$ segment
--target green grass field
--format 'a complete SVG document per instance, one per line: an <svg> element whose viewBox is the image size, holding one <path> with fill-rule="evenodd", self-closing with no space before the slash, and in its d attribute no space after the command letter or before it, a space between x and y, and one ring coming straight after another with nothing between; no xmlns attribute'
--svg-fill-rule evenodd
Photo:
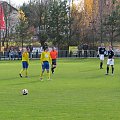
<svg viewBox="0 0 120 120"><path fill-rule="evenodd" d="M106 68L106 61L105 59L104 69L100 70L99 67L99 59L58 59L58 65L54 75L52 75L52 80L48 81L44 75L44 81L39 81L39 76L41 69L40 60L30 61L29 72L29 78L20 78L18 74L21 68L21 61L0 61L0 120L120 120L120 67L119 69L120 64L120 60L118 59L115 60L115 72L114 76L108 75L110 76L105 76ZM23 96L20 91L25 88L28 89L29 93L27 96Z"/></svg>

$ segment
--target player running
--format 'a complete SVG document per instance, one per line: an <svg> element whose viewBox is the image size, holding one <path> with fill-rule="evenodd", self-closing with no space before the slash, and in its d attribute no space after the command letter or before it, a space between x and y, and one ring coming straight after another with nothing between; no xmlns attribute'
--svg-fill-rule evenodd
<svg viewBox="0 0 120 120"><path fill-rule="evenodd" d="M50 80L50 72L49 71L51 60L50 51L49 53L47 46L41 54L40 61L41 59L42 68L42 72L40 76L40 79L42 82L43 78L43 74L45 70L46 69L48 76L48 80Z"/></svg>
<svg viewBox="0 0 120 120"><path fill-rule="evenodd" d="M103 69L103 65L105 52L106 50L104 46L104 43L101 43L101 47L98 48L98 53L100 60L100 69Z"/></svg>
<svg viewBox="0 0 120 120"><path fill-rule="evenodd" d="M114 52L112 48L112 46L109 46L108 56L107 65L107 71L106 75L110 74L109 73L109 66L111 66L112 70L112 76L114 73Z"/></svg>
<svg viewBox="0 0 120 120"><path fill-rule="evenodd" d="M22 67L23 67L19 74L20 77L22 77L23 70L24 72L25 70L25 77L28 77L28 73L27 69L28 71L29 61L29 54L27 50L28 49L24 49L23 53L22 54Z"/></svg>
<svg viewBox="0 0 120 120"><path fill-rule="evenodd" d="M54 48L53 46L52 48L52 52L51 50L50 55L52 59L52 68L51 69L53 75L54 72L55 67L56 69L56 59L58 55L58 53Z"/></svg>

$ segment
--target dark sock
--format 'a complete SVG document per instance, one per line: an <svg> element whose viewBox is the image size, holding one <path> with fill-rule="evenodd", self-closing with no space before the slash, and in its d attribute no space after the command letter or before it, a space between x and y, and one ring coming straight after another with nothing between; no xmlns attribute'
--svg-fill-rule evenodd
<svg viewBox="0 0 120 120"><path fill-rule="evenodd" d="M103 64L103 62L100 62L100 68L102 68Z"/></svg>
<svg viewBox="0 0 120 120"><path fill-rule="evenodd" d="M103 62L101 62L101 69L103 65Z"/></svg>
<svg viewBox="0 0 120 120"><path fill-rule="evenodd" d="M54 70L56 67L53 67Z"/></svg>
<svg viewBox="0 0 120 120"><path fill-rule="evenodd" d="M54 71L54 68L52 66L51 70L53 74Z"/></svg>
<svg viewBox="0 0 120 120"><path fill-rule="evenodd" d="M107 75L109 72L109 67L107 65Z"/></svg>
<svg viewBox="0 0 120 120"><path fill-rule="evenodd" d="M112 75L114 72L114 67L112 65Z"/></svg>

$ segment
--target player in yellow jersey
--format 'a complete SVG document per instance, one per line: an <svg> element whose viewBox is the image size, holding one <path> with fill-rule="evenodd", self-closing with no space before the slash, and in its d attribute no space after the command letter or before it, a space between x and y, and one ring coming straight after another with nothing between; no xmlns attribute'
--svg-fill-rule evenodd
<svg viewBox="0 0 120 120"><path fill-rule="evenodd" d="M49 53L48 48L45 48L43 52L41 54L40 61L41 59L42 68L42 72L40 76L40 80L43 80L43 74L45 70L46 69L48 76L48 80L50 80L50 70L49 72L50 65L52 61L51 59L50 52Z"/></svg>
<svg viewBox="0 0 120 120"><path fill-rule="evenodd" d="M25 71L25 77L28 77L28 71L27 73L29 62L29 54L27 50L28 49L24 49L23 53L22 54L22 67L23 67L19 74L21 78L22 76L23 71Z"/></svg>

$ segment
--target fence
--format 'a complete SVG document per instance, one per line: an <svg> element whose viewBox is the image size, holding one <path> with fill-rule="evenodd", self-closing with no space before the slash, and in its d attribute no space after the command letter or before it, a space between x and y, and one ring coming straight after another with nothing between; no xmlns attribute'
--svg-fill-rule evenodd
<svg viewBox="0 0 120 120"><path fill-rule="evenodd" d="M70 52L67 50L59 50L58 53L58 58L65 58L69 57L84 58L93 58L97 57L97 55L98 51L96 50L80 50L76 52L72 53L74 52ZM21 59L21 53L17 52L12 53L6 52L0 52L0 60L17 60ZM39 59L40 58L40 54L42 53L35 52L31 52L30 54L29 52L29 57L32 59ZM120 52L117 52L116 50L115 55L117 57L119 57L120 56Z"/></svg>
<svg viewBox="0 0 120 120"><path fill-rule="evenodd" d="M97 51L93 50L80 50L76 52L70 52L67 50L60 50L58 53L58 57L81 57L79 58L88 57L96 57L97 55Z"/></svg>

